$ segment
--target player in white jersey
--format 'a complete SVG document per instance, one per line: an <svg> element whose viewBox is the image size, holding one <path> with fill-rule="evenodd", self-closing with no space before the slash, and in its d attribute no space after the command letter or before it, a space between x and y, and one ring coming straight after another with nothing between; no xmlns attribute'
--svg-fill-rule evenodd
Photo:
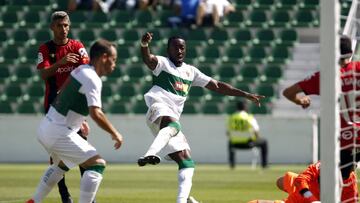
<svg viewBox="0 0 360 203"><path fill-rule="evenodd" d="M105 40L99 40L92 45L90 52L90 64L81 66L73 70L61 90L45 117L42 121L38 129L38 140L47 151L53 159L53 163L45 172L41 179L33 198L27 201L27 203L40 203L69 169L77 165L82 166L86 170L81 178L79 203L89 203L93 201L102 179L102 174L105 168L105 161L98 153L94 147L85 140L76 134L88 114L103 129L110 134L115 143L115 149L119 149L122 143L122 135L117 131L104 114L101 109L101 93L102 83L100 77L109 74L114 70L117 57L116 47L113 44Z"/></svg>
<svg viewBox="0 0 360 203"><path fill-rule="evenodd" d="M193 198L189 197L192 184L192 179L195 164L190 155L190 147L184 135L181 131L181 127L179 121L180 116L183 110L183 106L191 86L200 86L224 95L237 96L244 97L260 105L259 101L263 96L253 94L237 89L226 83L214 80L202 73L196 68L183 62L186 51L186 45L185 40L180 37L173 37L169 38L167 48L168 57L156 56L150 53L149 44L152 39L152 33L147 32L141 39L141 50L143 61L153 73L153 86L145 95L145 100L149 109L146 116L148 125L156 137L150 147L143 157L138 160L138 166L144 166L147 164L156 164L160 163L160 158L156 155L162 150L166 153L168 157L177 162L179 169L178 175L179 187L177 199L177 203L196 202Z"/></svg>

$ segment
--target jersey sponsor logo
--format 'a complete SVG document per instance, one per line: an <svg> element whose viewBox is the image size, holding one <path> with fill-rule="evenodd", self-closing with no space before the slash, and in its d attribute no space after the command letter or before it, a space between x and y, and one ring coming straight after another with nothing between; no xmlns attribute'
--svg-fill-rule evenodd
<svg viewBox="0 0 360 203"><path fill-rule="evenodd" d="M176 83L175 81L174 88L176 91L181 91L187 94L189 90L189 85L185 84L181 82L177 81Z"/></svg>
<svg viewBox="0 0 360 203"><path fill-rule="evenodd" d="M66 67L62 67L58 68L56 72L61 74L62 73L70 72L76 68L72 66L64 66Z"/></svg>
<svg viewBox="0 0 360 203"><path fill-rule="evenodd" d="M38 52L38 55L37 64L39 64L43 62L43 56L41 52Z"/></svg>

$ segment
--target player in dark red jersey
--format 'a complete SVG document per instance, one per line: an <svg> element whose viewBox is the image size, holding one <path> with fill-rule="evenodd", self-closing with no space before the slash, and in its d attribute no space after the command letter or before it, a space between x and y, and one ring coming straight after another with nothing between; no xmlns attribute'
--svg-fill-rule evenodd
<svg viewBox="0 0 360 203"><path fill-rule="evenodd" d="M70 19L67 13L63 11L57 11L52 14L50 28L53 33L53 39L43 44L39 47L37 69L39 70L40 74L46 85L44 101L44 110L47 112L51 103L52 103L61 87L70 74L71 71L82 64L87 64L89 60L87 52L84 46L81 42L68 38L68 35L70 27ZM69 193L64 179L62 179L58 185L61 198L63 203L71 203L73 202ZM88 123L84 122L80 131L79 135L85 139L89 132L89 128ZM81 174L83 174L83 169L80 167Z"/></svg>
<svg viewBox="0 0 360 203"><path fill-rule="evenodd" d="M341 78L341 87L342 89L340 106L341 132L340 144L341 146L340 158L342 169L342 176L345 181L356 166L356 162L360 160L359 150L360 138L358 133L360 125L359 119L360 113L355 105L359 102L360 98L355 95L360 89L360 65L360 61L351 61L353 51L352 50L351 39L346 36L342 36L340 40L340 47L341 57L339 61ZM292 102L305 108L307 108L311 103L310 97L308 95L320 95L320 73L317 72L312 75L288 87L283 91L283 95ZM300 93L304 93L306 95L301 95Z"/></svg>

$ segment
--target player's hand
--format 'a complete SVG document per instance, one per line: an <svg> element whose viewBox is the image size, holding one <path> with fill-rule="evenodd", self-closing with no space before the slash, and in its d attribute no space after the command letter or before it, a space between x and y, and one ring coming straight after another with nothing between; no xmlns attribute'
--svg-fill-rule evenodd
<svg viewBox="0 0 360 203"><path fill-rule="evenodd" d="M245 97L255 103L257 106L261 106L260 99L266 98L264 97L266 96L254 94L250 93L248 93Z"/></svg>
<svg viewBox="0 0 360 203"><path fill-rule="evenodd" d="M78 62L80 59L80 55L79 55L75 53L69 53L65 56L59 61L61 65L63 65L69 63L78 63Z"/></svg>
<svg viewBox="0 0 360 203"><path fill-rule="evenodd" d="M115 149L119 149L121 146L123 142L123 138L121 134L117 132L116 134L112 135L112 140L116 141L115 142L114 147Z"/></svg>
<svg viewBox="0 0 360 203"><path fill-rule="evenodd" d="M302 108L306 109L307 108L310 106L311 102L311 100L309 96L304 96L300 98L299 99L299 105L303 107Z"/></svg>
<svg viewBox="0 0 360 203"><path fill-rule="evenodd" d="M147 44L151 42L153 35L153 33L147 32L142 36L141 43L143 44Z"/></svg>
<svg viewBox="0 0 360 203"><path fill-rule="evenodd" d="M87 121L84 121L81 126L80 128L81 134L82 136L86 137L88 136L90 131L90 127Z"/></svg>

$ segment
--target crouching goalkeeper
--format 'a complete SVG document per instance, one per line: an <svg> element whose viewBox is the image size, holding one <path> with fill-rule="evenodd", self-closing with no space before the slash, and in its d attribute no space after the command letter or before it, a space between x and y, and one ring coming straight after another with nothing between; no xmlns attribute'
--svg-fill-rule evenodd
<svg viewBox="0 0 360 203"><path fill-rule="evenodd" d="M253 200L247 203L320 203L320 162L317 163L309 165L307 169L302 172L303 173L297 174L292 172L288 172L283 176L278 179L276 183L279 189L289 194L285 200ZM344 179L342 186L341 202L354 203L358 203L358 198L356 176L354 171L352 171L347 179Z"/></svg>

